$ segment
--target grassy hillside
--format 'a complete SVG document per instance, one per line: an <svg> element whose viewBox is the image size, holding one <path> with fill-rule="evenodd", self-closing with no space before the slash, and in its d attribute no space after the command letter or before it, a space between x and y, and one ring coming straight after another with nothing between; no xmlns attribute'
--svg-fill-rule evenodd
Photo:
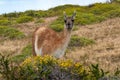
<svg viewBox="0 0 120 80"><path fill-rule="evenodd" d="M88 6L70 5L64 5L55 7L45 11L40 10L36 11L34 10L30 10L23 12L16 12L5 14L0 15L0 55L0 68L0 79L5 78L8 80L14 80L18 79L22 80L26 79L26 76L30 76L27 79L40 79L44 80L44 79L48 80L53 78L59 80L71 80L69 79L78 80L97 80L101 78L104 79L108 78L115 79L119 80L120 74L120 25L120 4L115 2L111 3L100 3L92 4ZM62 31L64 26L63 13L64 10L69 16L72 15L75 10L77 14L76 16L75 23L75 25L72 34L71 40L68 47L66 51L66 55L60 60L55 59L48 56L41 58L43 57L32 57L32 49L31 40L33 31L38 27L47 26L58 32ZM54 74L55 72L53 69L57 70L56 74ZM3 57L6 56L9 55L9 57ZM17 75L14 73L17 71ZM51 76L55 76L56 77L51 77ZM24 75L22 74L25 73ZM63 76L61 75L64 74Z"/></svg>
<svg viewBox="0 0 120 80"><path fill-rule="evenodd" d="M63 12L64 10L67 14L71 15L75 10L77 13L76 20L75 24L78 25L83 25L95 23L100 22L109 18L119 17L120 15L120 8L119 4L115 4L115 3L108 4L96 3L97 4L93 4L88 6L81 6L83 7L76 5L66 5L60 6L53 8L50 9L46 11L40 11L42 10L38 11L30 10L23 12L15 12L7 14L4 14L0 16L1 22L0 20L0 25L7 25L9 23L13 24L22 23L20 22L24 23L29 21L33 21L34 20L34 21L39 18L39 19L44 17L48 17L57 16L60 18L57 20L63 21L61 17L63 17L62 14L63 16ZM33 17L34 19L32 19Z"/></svg>

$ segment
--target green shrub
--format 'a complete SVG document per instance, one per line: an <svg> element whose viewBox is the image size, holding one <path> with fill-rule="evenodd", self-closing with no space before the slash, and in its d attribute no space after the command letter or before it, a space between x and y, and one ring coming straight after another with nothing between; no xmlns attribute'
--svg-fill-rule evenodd
<svg viewBox="0 0 120 80"><path fill-rule="evenodd" d="M48 17L46 16L48 15L46 11L41 10L37 11L33 10L28 10L24 12L23 16L30 16L36 18ZM50 14L49 13L49 15L50 15Z"/></svg>
<svg viewBox="0 0 120 80"><path fill-rule="evenodd" d="M33 17L27 16L24 16L20 17L16 20L18 24L19 23L24 23L28 22L33 21Z"/></svg>
<svg viewBox="0 0 120 80"><path fill-rule="evenodd" d="M21 62L27 58L28 57L32 55L32 45L30 44L25 47L23 49L21 53L22 54L17 55L13 57L12 56L12 61L17 62Z"/></svg>
<svg viewBox="0 0 120 80"><path fill-rule="evenodd" d="M26 75L27 77L28 75L32 76L31 78L35 79L35 76L38 80L39 79L54 80L53 79L57 80L58 77L58 80L68 80L72 79L74 80L78 80L84 76L85 76L85 71L83 67L80 63L74 63L74 62L70 60L65 60L67 61L63 60L58 60L52 57L48 56L41 57L39 56L37 57L32 58L34 57L32 57L25 60L22 64L22 68L26 71L26 70L28 71ZM34 76L33 73L36 72L36 73ZM79 77L78 79L76 78ZM36 69L37 67L37 71ZM42 74L39 74L40 73Z"/></svg>
<svg viewBox="0 0 120 80"><path fill-rule="evenodd" d="M63 15L63 11L67 12L69 14L73 13L75 9L76 10L77 10L81 8L81 6L77 5L70 5L66 4L68 5L63 5L52 8L47 11L48 16L59 16L57 15L62 16Z"/></svg>
<svg viewBox="0 0 120 80"><path fill-rule="evenodd" d="M18 17L19 13L17 12L14 12L10 13L6 14L6 13L2 15L5 17L11 18L14 17Z"/></svg>
<svg viewBox="0 0 120 80"><path fill-rule="evenodd" d="M69 44L69 47L81 47L93 44L96 42L94 40L83 37L81 37L74 35L76 36L72 36Z"/></svg>
<svg viewBox="0 0 120 80"><path fill-rule="evenodd" d="M98 64L94 65L92 64L89 69L90 69L91 74L92 73L90 76L92 78L94 79L92 80L98 80L103 77L107 74L108 74L108 72L104 72L103 69L100 69Z"/></svg>
<svg viewBox="0 0 120 80"><path fill-rule="evenodd" d="M7 55L7 57L2 55L0 52L0 75L3 75L1 76L6 77L6 80L10 80L10 75L12 75L8 73L10 73L10 68L9 67L10 63L8 57ZM1 77L0 76L0 78L1 78Z"/></svg>
<svg viewBox="0 0 120 80"><path fill-rule="evenodd" d="M120 17L120 9L114 9L116 10L112 10L104 13L103 15L108 18L111 18Z"/></svg>
<svg viewBox="0 0 120 80"><path fill-rule="evenodd" d="M0 20L0 25L3 25L1 26L6 25L10 25L11 24L9 20L5 19L6 20Z"/></svg>
<svg viewBox="0 0 120 80"><path fill-rule="evenodd" d="M63 30L64 28L64 24L63 20L64 22L63 17L60 17L52 23L50 24L50 28L51 28L56 31L59 32Z"/></svg>
<svg viewBox="0 0 120 80"><path fill-rule="evenodd" d="M55 24L57 25L53 24L55 25L51 25L51 28L56 31L59 32L63 30L64 28L64 26L60 24Z"/></svg>
<svg viewBox="0 0 120 80"><path fill-rule="evenodd" d="M109 73L100 68L98 64L97 65L93 65L93 64L88 68L86 68L78 62L74 62L70 60L62 60L54 58L50 56L42 56L30 57L25 60L19 65L16 64L19 64L14 62L14 63L10 61L9 57L8 57L1 55L0 56L0 71L1 79L10 80L99 80L104 79L107 75L107 79L114 79L119 80L119 76L114 76L111 78L112 77L108 77L113 75L110 75L108 76L108 74Z"/></svg>
<svg viewBox="0 0 120 80"><path fill-rule="evenodd" d="M73 31L75 31L79 29L79 26L74 26L73 29Z"/></svg>
<svg viewBox="0 0 120 80"><path fill-rule="evenodd" d="M24 33L23 33L18 30L17 29L5 26L0 26L0 36L6 37L12 39L19 39L24 37L25 36Z"/></svg>
<svg viewBox="0 0 120 80"><path fill-rule="evenodd" d="M38 19L34 22L37 23L41 23L45 22L44 19Z"/></svg>
<svg viewBox="0 0 120 80"><path fill-rule="evenodd" d="M120 0L111 0L111 3L120 3Z"/></svg>
<svg viewBox="0 0 120 80"><path fill-rule="evenodd" d="M5 57L0 55L0 74L2 74L3 79L12 80L16 79L19 80L27 80L25 79L30 80L28 79L32 80L36 80L35 79L39 80L43 79L48 80L54 80L52 79L58 80L56 79L61 80L67 80L71 79L75 80L79 80L79 79L84 77L86 73L83 66L79 63L74 63L73 61L69 60L59 60L49 56L45 56L43 57L39 56L35 57L31 57L27 58L24 62L21 63L23 64L17 65L16 66L14 62L14 65L10 66L11 65L10 61L11 63L10 59L9 59ZM17 75L16 73L17 71Z"/></svg>
<svg viewBox="0 0 120 80"><path fill-rule="evenodd" d="M95 3L93 7L91 7L90 12L91 13L95 14L96 15L100 15L104 13L105 12L106 12L117 9L118 8L120 8L118 5L114 4L105 4L97 3L96 5Z"/></svg>
<svg viewBox="0 0 120 80"><path fill-rule="evenodd" d="M85 25L94 23L103 21L104 20L106 19L102 16L97 16L91 13L77 13L76 19L75 20L75 24L78 25Z"/></svg>
<svg viewBox="0 0 120 80"><path fill-rule="evenodd" d="M39 18L48 17L48 13L49 12L40 10L36 12L35 15L38 19Z"/></svg>
<svg viewBox="0 0 120 80"><path fill-rule="evenodd" d="M35 15L35 11L33 10L28 10L24 12L26 16L29 16L34 17Z"/></svg>

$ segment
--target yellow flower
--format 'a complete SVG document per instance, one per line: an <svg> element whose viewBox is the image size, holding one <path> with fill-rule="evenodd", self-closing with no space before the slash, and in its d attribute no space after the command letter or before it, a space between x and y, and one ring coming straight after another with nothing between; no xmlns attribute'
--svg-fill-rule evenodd
<svg viewBox="0 0 120 80"><path fill-rule="evenodd" d="M67 68L72 66L73 62L71 60L61 61L63 60L59 61L59 65L64 68Z"/></svg>
<svg viewBox="0 0 120 80"><path fill-rule="evenodd" d="M75 63L74 66L73 72L74 72L78 74L79 74L83 73L85 69L84 68L79 62L77 63Z"/></svg>
<svg viewBox="0 0 120 80"><path fill-rule="evenodd" d="M30 63L31 61L31 57L27 58L24 62L22 62L21 66L23 66Z"/></svg>
<svg viewBox="0 0 120 80"><path fill-rule="evenodd" d="M75 62L75 67L79 67L82 66L78 61L76 64Z"/></svg>

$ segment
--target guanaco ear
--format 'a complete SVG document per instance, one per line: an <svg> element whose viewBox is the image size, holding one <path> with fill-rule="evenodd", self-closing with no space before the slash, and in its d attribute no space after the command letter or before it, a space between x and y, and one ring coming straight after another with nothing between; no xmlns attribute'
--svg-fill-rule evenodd
<svg viewBox="0 0 120 80"><path fill-rule="evenodd" d="M64 20L66 20L67 16L65 11L63 12L64 16Z"/></svg>
<svg viewBox="0 0 120 80"><path fill-rule="evenodd" d="M75 10L72 16L73 20L74 18L75 20L76 12Z"/></svg>

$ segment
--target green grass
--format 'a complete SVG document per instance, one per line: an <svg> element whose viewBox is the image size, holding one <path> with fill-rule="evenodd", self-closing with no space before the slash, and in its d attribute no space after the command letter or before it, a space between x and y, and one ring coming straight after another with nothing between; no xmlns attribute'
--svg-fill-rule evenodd
<svg viewBox="0 0 120 80"><path fill-rule="evenodd" d="M63 30L64 28L64 26L63 17L59 17L57 20L53 21L54 22L50 24L50 28L51 28L56 31L59 32Z"/></svg>
<svg viewBox="0 0 120 80"><path fill-rule="evenodd" d="M6 25L10 25L11 24L9 20L5 19L1 20L0 21L0 25L2 26Z"/></svg>
<svg viewBox="0 0 120 80"><path fill-rule="evenodd" d="M23 23L30 22L34 20L33 17L27 16L24 16L20 17L16 20L18 24L19 23Z"/></svg>
<svg viewBox="0 0 120 80"><path fill-rule="evenodd" d="M28 57L32 55L32 45L31 44L27 45L27 46L23 48L22 52L20 54L13 57L12 56L12 61L16 62L20 62L24 60Z"/></svg>
<svg viewBox="0 0 120 80"><path fill-rule="evenodd" d="M24 16L28 16L36 18L40 18L48 16L47 15L46 11L38 10L40 11L32 10L28 10L26 11L21 15Z"/></svg>
<svg viewBox="0 0 120 80"><path fill-rule="evenodd" d="M105 20L104 16L97 16L91 13L78 13L75 20L75 24L78 25L84 25L91 24L103 21L104 20Z"/></svg>
<svg viewBox="0 0 120 80"><path fill-rule="evenodd" d="M108 17L106 18L111 18L120 17L120 9L114 9L116 10L112 10L104 13L103 16Z"/></svg>
<svg viewBox="0 0 120 80"><path fill-rule="evenodd" d="M89 9L89 12L95 14L96 15L100 15L106 12L117 9L118 8L120 8L120 6L115 4L107 4L103 3L105 4L99 3L95 4L94 5L94 6Z"/></svg>
<svg viewBox="0 0 120 80"><path fill-rule="evenodd" d="M45 22L44 19L39 18L41 19L36 19L35 23L41 23Z"/></svg>
<svg viewBox="0 0 120 80"><path fill-rule="evenodd" d="M79 29L79 26L74 25L76 26L73 27L73 31L75 31Z"/></svg>
<svg viewBox="0 0 120 80"><path fill-rule="evenodd" d="M64 28L64 26L60 24L53 24L49 27L58 32L61 32Z"/></svg>
<svg viewBox="0 0 120 80"><path fill-rule="evenodd" d="M82 47L90 45L95 43L95 41L91 39L83 37L81 37L74 35L73 37L72 35L68 48L71 47L69 48L74 47Z"/></svg>
<svg viewBox="0 0 120 80"><path fill-rule="evenodd" d="M10 39L20 39L24 37L25 37L24 33L23 33L18 30L17 29L5 26L0 26L0 36L6 37Z"/></svg>

